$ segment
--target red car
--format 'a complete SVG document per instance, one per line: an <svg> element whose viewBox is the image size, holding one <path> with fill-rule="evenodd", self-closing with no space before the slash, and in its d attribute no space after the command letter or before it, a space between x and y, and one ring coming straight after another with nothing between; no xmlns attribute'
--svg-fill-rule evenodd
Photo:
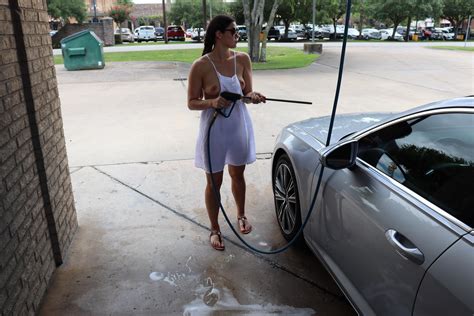
<svg viewBox="0 0 474 316"><path fill-rule="evenodd" d="M180 26L172 25L167 27L167 34L168 40L176 40L185 41L185 32L183 28Z"/></svg>

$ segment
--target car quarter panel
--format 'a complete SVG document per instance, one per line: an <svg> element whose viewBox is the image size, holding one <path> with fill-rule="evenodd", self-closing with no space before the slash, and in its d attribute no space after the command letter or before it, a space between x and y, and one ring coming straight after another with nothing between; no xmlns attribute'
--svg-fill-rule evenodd
<svg viewBox="0 0 474 316"><path fill-rule="evenodd" d="M474 263L474 231L469 234L467 234L452 246L430 267L421 285L416 301L413 315L463 315L470 316L474 315L474 275L473 271Z"/></svg>

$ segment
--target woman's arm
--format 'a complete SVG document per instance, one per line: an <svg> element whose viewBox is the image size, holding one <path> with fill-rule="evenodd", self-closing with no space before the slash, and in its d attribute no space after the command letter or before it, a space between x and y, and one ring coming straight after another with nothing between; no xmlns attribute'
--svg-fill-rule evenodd
<svg viewBox="0 0 474 316"><path fill-rule="evenodd" d="M230 102L221 97L213 99L203 99L203 75L205 72L205 65L201 58L193 63L189 74L188 81L188 108L191 110L205 110L211 108L219 109L228 106Z"/></svg>
<svg viewBox="0 0 474 316"><path fill-rule="evenodd" d="M252 98L249 100L245 102L249 103L250 102L255 103L266 102L266 100L265 96L259 93L252 90L252 66L250 58L248 54L242 53L243 57L241 59L243 63L243 79L245 83L245 87L243 91L244 96Z"/></svg>

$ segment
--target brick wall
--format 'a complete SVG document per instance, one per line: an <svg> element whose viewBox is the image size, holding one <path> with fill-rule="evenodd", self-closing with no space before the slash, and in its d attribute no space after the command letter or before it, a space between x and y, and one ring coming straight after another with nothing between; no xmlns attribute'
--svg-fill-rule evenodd
<svg viewBox="0 0 474 316"><path fill-rule="evenodd" d="M84 30L91 30L103 41L105 46L110 46L115 45L114 28L114 23L112 18L105 18L101 19L99 23L68 24L64 25L52 38L54 48L60 48L60 40L68 36Z"/></svg>
<svg viewBox="0 0 474 316"><path fill-rule="evenodd" d="M53 62L46 7L46 0L0 0L0 184L0 311L4 314L24 315L36 313L55 267L61 263L70 244L77 226L77 222L67 159L55 70ZM11 8L17 6L19 1L20 7L19 14L12 13Z"/></svg>

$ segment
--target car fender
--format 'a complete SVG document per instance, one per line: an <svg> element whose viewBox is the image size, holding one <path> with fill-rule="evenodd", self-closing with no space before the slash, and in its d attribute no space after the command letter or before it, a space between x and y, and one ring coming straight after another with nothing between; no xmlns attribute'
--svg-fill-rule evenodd
<svg viewBox="0 0 474 316"><path fill-rule="evenodd" d="M305 218L309 210L309 202L313 195L312 189L313 176L320 163L319 162L320 155L318 150L324 148L324 145L303 130L294 126L285 128L279 136L274 151L275 154L272 158L272 172L281 154L284 153L288 156L294 170L299 194L299 200L302 218Z"/></svg>

